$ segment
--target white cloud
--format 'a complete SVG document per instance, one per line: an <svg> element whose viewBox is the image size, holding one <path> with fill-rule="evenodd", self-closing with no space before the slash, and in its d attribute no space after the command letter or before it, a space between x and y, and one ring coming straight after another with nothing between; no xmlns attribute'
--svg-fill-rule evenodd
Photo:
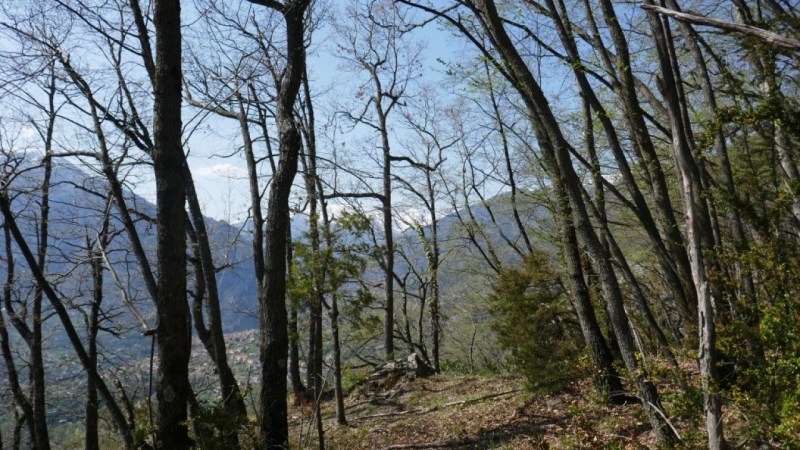
<svg viewBox="0 0 800 450"><path fill-rule="evenodd" d="M328 210L328 214L332 217L341 217L344 212L351 213L355 210L350 206L346 204L336 203L328 203L327 206Z"/></svg>
<svg viewBox="0 0 800 450"><path fill-rule="evenodd" d="M24 126L20 131L19 137L22 139L27 140L31 140L35 138L39 138L38 134L34 128L30 126Z"/></svg>
<svg viewBox="0 0 800 450"><path fill-rule="evenodd" d="M223 163L194 169L194 174L201 177L212 178L243 179L247 177L247 172L244 168L228 163Z"/></svg>
<svg viewBox="0 0 800 450"><path fill-rule="evenodd" d="M427 226L430 218L427 211L420 208L411 207L407 207L403 209L396 209L394 213L396 220L394 224L395 231L404 231L409 228L412 227L415 222L423 226Z"/></svg>
<svg viewBox="0 0 800 450"><path fill-rule="evenodd" d="M196 190L205 215L221 220L225 220L233 223L244 220L247 216L249 197L249 186L247 180L247 171L244 167L234 164L236 161L207 165L200 165L207 161L203 161L192 167Z"/></svg>

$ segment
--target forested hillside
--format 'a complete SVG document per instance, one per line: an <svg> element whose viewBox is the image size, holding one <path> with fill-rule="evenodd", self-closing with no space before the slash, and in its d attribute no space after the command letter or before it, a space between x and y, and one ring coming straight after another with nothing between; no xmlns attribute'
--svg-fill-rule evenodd
<svg viewBox="0 0 800 450"><path fill-rule="evenodd" d="M472 448L795 448L800 438L800 11L795 0L723 1L495 0L409 0L23 0L0 3L0 210L2 214L0 354L0 449Z"/></svg>

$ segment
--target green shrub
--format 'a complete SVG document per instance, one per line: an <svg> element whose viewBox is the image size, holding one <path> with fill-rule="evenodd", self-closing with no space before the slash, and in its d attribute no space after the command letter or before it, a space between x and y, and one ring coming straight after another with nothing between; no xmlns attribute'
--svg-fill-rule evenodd
<svg viewBox="0 0 800 450"><path fill-rule="evenodd" d="M747 420L745 432L754 442L778 442L784 444L800 442L800 260L794 247L778 239L754 245L737 256L736 261L751 270L757 283L754 298L742 298L731 308L737 314L720 327L719 349L733 360L736 371L729 390L726 395ZM752 350L757 344L758 352ZM729 388L725 383L722 388Z"/></svg>
<svg viewBox="0 0 800 450"><path fill-rule="evenodd" d="M500 271L493 284L493 291L490 297L490 311L493 315L493 329L497 333L499 345L509 352L508 358L515 371L526 377L530 388L535 390L554 391L564 387L567 383L580 375L580 371L576 370L583 343L578 322L567 300L565 291L558 275L549 263L549 255L538 252L529 255L518 268L506 268Z"/></svg>
<svg viewBox="0 0 800 450"><path fill-rule="evenodd" d="M258 443L258 437L255 419L250 417L239 417L232 415L220 404L200 402L192 412L190 428L193 432L197 450L203 450L220 449L230 447L227 436L236 435L239 441L239 448L252 448Z"/></svg>

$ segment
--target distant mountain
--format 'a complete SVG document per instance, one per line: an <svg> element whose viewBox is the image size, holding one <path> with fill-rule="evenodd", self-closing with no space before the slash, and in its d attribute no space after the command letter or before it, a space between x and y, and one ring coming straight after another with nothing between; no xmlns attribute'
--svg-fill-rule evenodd
<svg viewBox="0 0 800 450"><path fill-rule="evenodd" d="M453 289L459 290L461 276L466 270L475 271L481 266L485 272L491 271L483 256L494 253L501 264L506 265L519 263L522 257L511 246L516 247L524 253L528 251L514 214L510 194L503 193L482 203L469 206L442 216L438 220L438 230L441 256L440 277L441 291L444 297ZM517 211L521 222L533 247L542 250L552 250L552 243L542 241L541 234L542 230L548 227L551 220L551 212L530 194L522 193L516 197ZM409 228L396 237L396 241L403 246L406 256L397 263L396 270L401 274L410 269L406 259L418 267L426 267L425 255L416 229ZM431 236L431 225L420 227L429 240ZM476 242L481 248L484 254L476 247ZM475 243L470 236L470 231L474 238Z"/></svg>
<svg viewBox="0 0 800 450"><path fill-rule="evenodd" d="M94 240L100 228L106 205L107 186L104 178L63 159L56 159L52 175L48 275L68 303L76 305L88 302L90 280L86 258L86 239ZM438 218L442 260L439 277L443 302L454 306L463 295L465 273L487 273L488 269L481 253L468 237L467 228L471 228L485 255L493 251L504 265L516 263L521 258L508 243L524 248L508 194L502 194L484 203L455 211ZM206 217L215 264L222 269L217 275L225 333L258 328L256 288L252 264L251 227L249 223L233 225ZM112 206L110 228L115 235L108 251L108 257L128 294L148 320L150 326L154 325L154 308L146 290L126 232L118 218L116 206ZM13 206L19 223L31 246L36 247L40 204L40 186L44 171L33 161L23 163L22 174L12 182ZM136 222L136 227L155 270L155 205L128 189L125 194L127 203ZM396 241L405 256L396 258L396 272L401 279L414 267L424 271L427 266L425 254L416 229L409 228L396 234ZM114 314L116 330L140 328L121 300L120 289L107 274L104 285L106 308ZM539 229L550 220L550 213L530 195L519 195L517 201L520 219L528 229ZM120 347L127 350L148 349L149 345L139 345L140 333L122 333L123 338L105 336L102 343L109 349ZM308 228L306 215L294 215L291 221L294 239L299 239ZM60 325L55 318L50 318L51 341L67 346ZM21 258L16 258L17 282L24 281L27 270ZM486 277L480 286L469 287L472 293L487 291ZM383 278L376 267L367 276L375 282ZM430 225L421 229L430 238ZM550 245L535 241L536 248ZM0 261L0 270L5 270L5 261ZM28 289L34 285L29 278Z"/></svg>
<svg viewBox="0 0 800 450"><path fill-rule="evenodd" d="M447 350L450 355L472 355L472 342L493 339L486 325L488 316L485 299L490 289L491 272L479 251L467 237L466 228L472 229L485 253L490 247L503 264L513 264L521 258L507 243L524 247L507 195L500 195L481 204L447 214L439 218L439 232L442 256L439 277ZM102 177L66 160L57 160L52 173L49 218L49 246L47 275L64 301L71 307L73 324L82 332L85 325L81 308L89 304L91 296L91 274L87 260L86 242L96 239L107 205L107 185ZM257 357L257 312L256 281L253 274L250 223L233 225L206 217L215 264L221 269L217 275L224 329L233 348L234 362L243 377L252 375L253 363ZM105 324L111 332L100 334L101 369L124 377L132 388L144 387L152 338L141 335L141 328L122 300L120 289L107 272L104 278L104 308L111 320ZM82 371L56 317L48 314L45 343L49 383L49 400L56 409L49 418L60 423L80 421ZM154 325L154 306L146 290L126 232L118 218L116 206L112 206L110 226L113 236L107 255L124 288L150 325ZM16 170L21 173L11 184L12 206L21 229L31 247L37 247L40 216L42 169L31 159ZM412 269L426 278L427 263L425 252L417 230L410 228L397 232L395 238L402 255L396 258L397 277L413 280ZM125 196L151 263L155 265L155 205L128 189ZM527 196L520 196L518 202L521 220L531 231L545 226L551 217L547 210ZM35 284L22 258L15 255L15 300L31 300ZM399 310L407 312L414 323L419 310L419 298L397 295L397 321L406 320ZM307 216L295 215L291 221L293 237L300 240L308 228ZM379 285L383 275L374 264L366 276ZM5 273L7 261L4 254L0 256L0 277ZM371 348L362 347L359 351L381 353L379 342ZM26 346L18 341L14 346L24 358ZM204 351L196 350L194 357L204 361ZM421 228L429 239L431 230L429 225ZM416 289L415 282L409 281L409 289ZM540 248L547 244L536 241L534 245ZM0 388L6 382L0 373ZM424 320L425 330L429 332L429 322Z"/></svg>
<svg viewBox="0 0 800 450"><path fill-rule="evenodd" d="M90 294L90 274L87 259L86 241L95 241L102 225L103 215L107 205L107 184L104 179L64 159L55 159L51 179L47 273L64 300L71 305L87 304ZM243 231L223 221L205 218L216 266L222 267L217 276L222 305L223 325L226 332L235 332L257 327L257 300L248 230ZM129 238L118 218L116 205L112 205L110 227L113 237L107 255L128 294L151 326L155 324L153 303L146 291L138 264L132 252ZM17 169L22 174L11 182L12 206L19 225L31 248L38 246L38 225L41 221L40 212L41 197L40 186L45 172L30 157ZM157 270L155 254L156 243L155 206L130 190L125 191L126 202L136 223L136 229L148 254L153 270ZM104 276L104 307L115 315L114 324L117 330L140 328L122 301L119 288L108 273ZM30 288L33 284L23 259L17 256L15 269L19 288ZM121 339L105 335L102 343L108 347L128 347L131 339L138 340L134 335ZM51 318L51 343L66 345L56 318ZM3 258L0 262L0 270L5 274L6 262ZM76 313L74 320L78 320L80 315Z"/></svg>

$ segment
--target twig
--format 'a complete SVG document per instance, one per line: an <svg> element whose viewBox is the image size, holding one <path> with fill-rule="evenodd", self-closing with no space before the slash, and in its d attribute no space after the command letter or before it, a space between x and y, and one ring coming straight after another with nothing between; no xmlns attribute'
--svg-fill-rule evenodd
<svg viewBox="0 0 800 450"><path fill-rule="evenodd" d="M681 444L685 446L685 442L676 428L662 410L658 406L647 400L642 397L635 395L631 394L630 396L638 399L652 408L658 413L673 432L675 436Z"/></svg>
<svg viewBox="0 0 800 450"><path fill-rule="evenodd" d="M141 325L145 334L149 334L150 328L145 319L135 306L128 295L126 290L123 284L113 266L109 260L103 245L98 245L101 256L115 283L121 292L122 300ZM101 242L98 235L97 243Z"/></svg>

